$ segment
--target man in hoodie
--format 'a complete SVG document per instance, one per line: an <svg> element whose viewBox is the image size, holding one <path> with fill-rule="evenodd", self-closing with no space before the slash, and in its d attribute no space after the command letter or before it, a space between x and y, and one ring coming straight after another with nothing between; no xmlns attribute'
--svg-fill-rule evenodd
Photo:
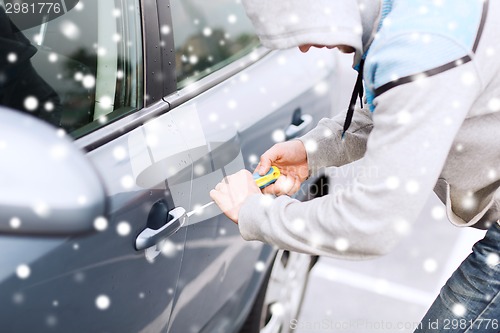
<svg viewBox="0 0 500 333"><path fill-rule="evenodd" d="M387 253L401 237L397 230L416 220L433 189L445 205L448 218L456 226L488 229L485 238L474 246L473 251L447 282L419 326L418 332L442 331L444 321L456 319L466 323L450 332L498 332L500 313L500 190L500 62L497 55L500 49L500 2L484 0L418 0L414 1L394 0L242 0L263 45L275 49L298 47L305 52L312 46L338 47L345 51L354 51L354 68L360 72L347 115L320 121L317 127L300 139L277 144L262 155L257 171L264 175L272 163L281 169L283 177L261 193L246 169L227 177L211 191L211 196L228 217L238 224L242 237L247 240L258 240L294 251L343 258L369 258ZM348 188L336 188L326 196L304 203L289 197L309 175L324 167L345 165L356 160L365 168L377 168L378 172L358 176ZM365 90L367 107L352 112L358 96ZM440 327L427 325L438 320ZM278 195L270 200L267 194Z"/></svg>

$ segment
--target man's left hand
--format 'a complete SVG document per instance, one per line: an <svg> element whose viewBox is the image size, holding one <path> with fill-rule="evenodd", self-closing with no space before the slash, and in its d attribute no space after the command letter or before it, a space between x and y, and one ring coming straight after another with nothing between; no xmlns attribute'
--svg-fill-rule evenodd
<svg viewBox="0 0 500 333"><path fill-rule="evenodd" d="M210 191L210 196L215 202L227 217L237 224L238 222L238 215L241 207L247 198L254 194L261 194L261 189L256 185L252 175L248 170L242 170L234 174L226 177Z"/></svg>

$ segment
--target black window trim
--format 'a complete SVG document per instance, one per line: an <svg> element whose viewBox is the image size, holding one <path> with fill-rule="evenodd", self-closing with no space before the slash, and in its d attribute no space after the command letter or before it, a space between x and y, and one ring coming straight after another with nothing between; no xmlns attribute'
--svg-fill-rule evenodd
<svg viewBox="0 0 500 333"><path fill-rule="evenodd" d="M139 0L140 10L143 57L143 84L144 108L134 112L129 115L107 124L75 140L75 144L83 150L89 152L109 142L141 125L149 119L162 112L157 109L168 109L168 107L162 99L163 94L162 77L162 68L160 48L160 33L159 26L157 0Z"/></svg>

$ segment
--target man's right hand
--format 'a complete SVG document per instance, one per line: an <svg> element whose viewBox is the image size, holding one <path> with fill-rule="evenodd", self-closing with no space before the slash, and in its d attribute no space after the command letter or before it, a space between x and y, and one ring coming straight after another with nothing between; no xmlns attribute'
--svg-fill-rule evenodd
<svg viewBox="0 0 500 333"><path fill-rule="evenodd" d="M266 174L270 169L271 165L275 165L280 169L281 175L275 183L263 189L262 193L277 195L292 195L298 191L303 181L307 179L309 174L306 149L301 141L297 140L294 140L276 144L268 150L261 156L260 161L255 170L261 175Z"/></svg>

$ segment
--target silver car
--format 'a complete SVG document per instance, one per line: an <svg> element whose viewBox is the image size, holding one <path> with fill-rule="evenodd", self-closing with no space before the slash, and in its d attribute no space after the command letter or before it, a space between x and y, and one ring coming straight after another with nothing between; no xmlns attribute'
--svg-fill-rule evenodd
<svg viewBox="0 0 500 333"><path fill-rule="evenodd" d="M307 132L322 118L330 115L338 85L334 78L337 71L336 53L320 51L301 54L298 50L270 51L260 46L238 0L63 0L50 3L0 0L0 204L0 332L240 332L288 332L291 320L297 317L309 271L317 258L275 249L259 242L242 241L237 226L227 219L215 205L202 209L202 205L210 201L209 192L223 177L244 168L253 171L261 154L276 142L293 139ZM296 196L303 201L327 193L326 177L311 178Z"/></svg>

